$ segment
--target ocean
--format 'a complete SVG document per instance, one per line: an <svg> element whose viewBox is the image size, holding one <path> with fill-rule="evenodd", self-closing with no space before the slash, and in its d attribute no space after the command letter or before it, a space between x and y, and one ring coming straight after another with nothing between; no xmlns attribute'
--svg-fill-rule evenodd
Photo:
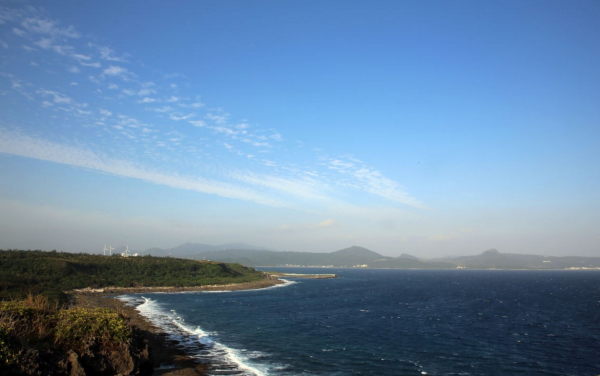
<svg viewBox="0 0 600 376"><path fill-rule="evenodd" d="M338 279L291 279L284 285L262 290L222 292L164 293L122 296L143 314L166 331L192 354L214 365L214 375L420 375L600 375L600 271L508 271L320 269L267 268L273 270L302 273L337 273Z"/></svg>

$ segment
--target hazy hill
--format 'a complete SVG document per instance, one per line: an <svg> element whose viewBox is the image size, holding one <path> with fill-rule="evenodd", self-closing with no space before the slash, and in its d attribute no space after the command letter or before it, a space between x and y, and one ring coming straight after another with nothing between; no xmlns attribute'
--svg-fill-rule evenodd
<svg viewBox="0 0 600 376"><path fill-rule="evenodd" d="M386 257L382 255L362 247L357 246L354 246L331 253L327 254L329 256L325 259L332 264L342 264L350 266L353 265L361 265L368 264L374 260L386 258Z"/></svg>
<svg viewBox="0 0 600 376"><path fill-rule="evenodd" d="M555 269L578 268L595 268L600 267L600 257L589 257L569 256L563 257L547 256L501 253L495 249L490 249L478 255L470 256L464 256L440 260L453 263L459 265L472 269Z"/></svg>
<svg viewBox="0 0 600 376"><path fill-rule="evenodd" d="M420 259L416 257L409 254L403 253L398 257L403 258L411 259L415 260L419 260Z"/></svg>
<svg viewBox="0 0 600 376"><path fill-rule="evenodd" d="M450 263L422 261L414 257L403 257L397 258L387 257L375 252L359 246L354 246L329 253L293 252L281 252L266 250L236 249L225 249L200 252L185 256L222 262L239 263L250 266L317 266L350 267L355 266L377 268L419 268L423 269L436 268L453 268L457 266Z"/></svg>
<svg viewBox="0 0 600 376"><path fill-rule="evenodd" d="M211 260L226 262L235 262L250 266L283 266L287 265L348 267L359 266L373 268L408 269L453 269L457 268L476 269L557 269L580 268L595 268L600 267L600 257L580 257L574 256L558 257L501 253L494 249L486 251L478 255L457 257L441 259L421 259L404 253L399 257L387 257L362 247L353 246L345 249L330 253L288 252L241 250L226 250L201 253L201 256Z"/></svg>
<svg viewBox="0 0 600 376"><path fill-rule="evenodd" d="M289 252L280 252L265 250L239 249L229 249L201 252L189 257L198 257L216 261L241 263L250 266L283 266L288 265L311 266L335 266L337 267L361 265L372 261L375 259L384 258L384 256L364 248L355 246L331 253Z"/></svg>
<svg viewBox="0 0 600 376"><path fill-rule="evenodd" d="M402 256L397 258L388 258L376 260L373 261L368 264L370 268L402 269L453 269L457 266L448 262L439 261L421 260L414 258L407 258Z"/></svg>
<svg viewBox="0 0 600 376"><path fill-rule="evenodd" d="M155 256L167 256L187 258L212 260L221 262L238 263L249 266L306 266L359 267L401 269L453 269L457 268L474 269L548 269L589 268L600 267L600 257L556 257L502 253L493 248L477 255L432 259L423 259L404 253L397 257L388 257L362 247L354 246L329 253L295 252L283 252L265 249L242 243L234 243L219 245L211 245L195 243L187 243L168 249L151 248L143 253Z"/></svg>
<svg viewBox="0 0 600 376"><path fill-rule="evenodd" d="M186 243L175 247L166 249L156 248L151 248L139 254L145 255L160 256L185 257L190 258L201 253L215 251L236 249L253 250L263 250L267 248L241 243L230 243L218 245L211 245L199 243Z"/></svg>

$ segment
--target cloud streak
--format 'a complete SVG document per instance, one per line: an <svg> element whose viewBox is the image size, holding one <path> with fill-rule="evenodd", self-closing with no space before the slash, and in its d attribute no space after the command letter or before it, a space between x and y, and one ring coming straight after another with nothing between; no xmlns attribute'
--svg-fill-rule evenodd
<svg viewBox="0 0 600 376"><path fill-rule="evenodd" d="M353 179L345 184L392 201L418 208L425 209L425 205L409 195L404 188L394 181L385 177L382 173L367 166L361 161L353 158L349 160L345 160L342 158L329 160L326 164L328 168L341 174L352 178Z"/></svg>
<svg viewBox="0 0 600 376"><path fill-rule="evenodd" d="M270 206L285 207L289 206L284 202L278 201L256 192L251 189L238 186L219 181L198 177L182 176L175 174L168 174L150 170L127 161L109 158L85 149L60 144L0 129L0 152L13 155L31 158L67 165L99 171L119 176L132 178L186 190L255 202Z"/></svg>
<svg viewBox="0 0 600 376"><path fill-rule="evenodd" d="M52 54L59 59L39 59L39 65L47 61L58 61L57 67L88 78L77 85L68 84L57 87L38 82L29 83L12 74L4 74L11 82L11 90L29 99L36 99L42 116L55 120L55 128L11 131L2 130L1 152L111 173L169 186L274 206L304 210L308 208L352 208L356 205L342 203L341 196L351 201L354 194L377 198L390 205L402 205L422 209L426 206L411 195L399 184L360 160L346 157L330 158L319 164L316 154L314 165L300 166L285 158L302 141L288 140L277 130L259 128L246 119L239 119L223 109L205 104L197 93L181 92L186 85L176 80L185 76L176 74L160 79L144 73L143 64L134 65L127 59L129 55L88 41L72 26L63 26L31 7L26 10L4 12L1 21L8 24L14 39L25 40L31 54ZM68 139L70 131L87 127L88 132L78 132L80 140ZM57 129L63 130L63 139L59 142L53 140ZM174 166L181 170L180 174L162 172ZM111 158L94 150L112 150ZM9 43L3 39L1 47L10 48ZM85 103L72 99L86 97Z"/></svg>

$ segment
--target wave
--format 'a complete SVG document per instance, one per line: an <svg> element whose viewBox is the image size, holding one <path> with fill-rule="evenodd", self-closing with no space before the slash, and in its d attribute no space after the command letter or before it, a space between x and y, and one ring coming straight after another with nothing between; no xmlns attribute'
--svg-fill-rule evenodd
<svg viewBox="0 0 600 376"><path fill-rule="evenodd" d="M247 291L248 292L264 290L269 290L284 287L298 283L297 281L292 281L280 278L280 280L284 282L284 283L267 287L253 289L241 290L225 290L203 291L198 291L178 292L175 293L226 293L237 292L235 293L243 292Z"/></svg>
<svg viewBox="0 0 600 376"><path fill-rule="evenodd" d="M167 334L168 338L184 348L185 352L202 363L211 365L208 374L221 375L268 376L268 368L262 365L254 364L251 359L259 357L267 358L268 354L256 352L247 352L229 347L215 340L214 333L207 332L198 326L188 325L182 317L174 310L167 310L157 301L142 296L126 295L117 298L135 306L137 310L153 324L160 328Z"/></svg>

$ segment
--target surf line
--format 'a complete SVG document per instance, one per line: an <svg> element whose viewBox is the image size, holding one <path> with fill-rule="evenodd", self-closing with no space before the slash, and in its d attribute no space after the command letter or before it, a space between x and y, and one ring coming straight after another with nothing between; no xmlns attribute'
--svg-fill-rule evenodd
<svg viewBox="0 0 600 376"><path fill-rule="evenodd" d="M187 324L183 318L174 310L167 311L160 303L152 299L137 294L119 296L118 298L134 306L141 316L145 317L154 325L162 330L166 338L181 346L191 359L195 359L201 364L209 365L209 373L213 372L224 375L229 374L252 376L264 376L268 375L268 369L252 364L246 356L240 350L234 349L214 340L210 333L203 330L198 326L194 328ZM278 278L284 283L257 289L204 291L160 292L164 293L183 294L198 293L214 293L239 292L271 289L293 285L299 282Z"/></svg>
<svg viewBox="0 0 600 376"><path fill-rule="evenodd" d="M259 366L250 364L246 358L239 350L231 348L214 340L209 332L202 330L199 326L195 328L185 323L184 319L174 310L167 311L159 302L142 296L143 301L136 308L139 313L164 332L166 338L182 347L189 357L201 364L209 365L209 373L254 376L266 376L267 370L261 370ZM131 296L131 300L140 302L139 298ZM120 299L128 301L126 297Z"/></svg>

